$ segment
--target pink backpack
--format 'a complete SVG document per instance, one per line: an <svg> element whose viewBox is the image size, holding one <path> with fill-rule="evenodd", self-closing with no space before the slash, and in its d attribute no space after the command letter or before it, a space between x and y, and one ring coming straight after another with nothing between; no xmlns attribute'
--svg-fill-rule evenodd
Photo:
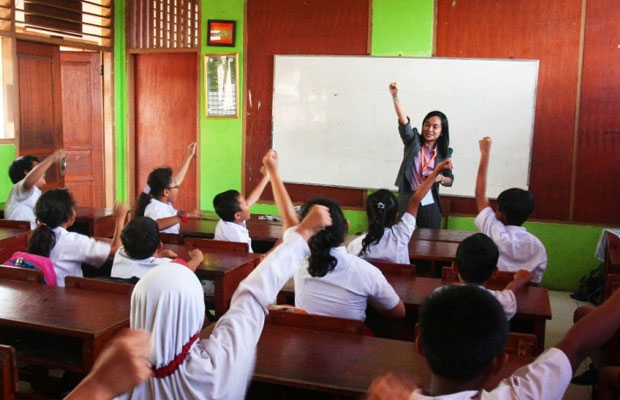
<svg viewBox="0 0 620 400"><path fill-rule="evenodd" d="M44 283L49 286L56 286L57 282L56 273L52 261L47 257L19 251L13 253L9 260L5 261L4 264L23 268L28 268L41 271L43 275Z"/></svg>

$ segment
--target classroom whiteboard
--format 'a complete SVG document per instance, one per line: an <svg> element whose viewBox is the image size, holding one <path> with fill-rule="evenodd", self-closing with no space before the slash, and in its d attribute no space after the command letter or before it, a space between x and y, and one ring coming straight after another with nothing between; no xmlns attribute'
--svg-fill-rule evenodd
<svg viewBox="0 0 620 400"><path fill-rule="evenodd" d="M453 187L440 189L443 194L458 196L473 196L479 158L478 140L486 135L493 138L487 192L489 197L495 197L503 190L510 187L527 188L534 121L538 67L538 60L461 59L346 56L297 56L277 55L274 66L273 119L273 146L279 153L281 175L285 182L368 189L387 188L392 190L403 156L403 145L397 130L397 120L388 86L391 81L399 82L399 97L411 119L412 125L420 130L423 117L432 110L442 111L448 116L455 177Z"/></svg>

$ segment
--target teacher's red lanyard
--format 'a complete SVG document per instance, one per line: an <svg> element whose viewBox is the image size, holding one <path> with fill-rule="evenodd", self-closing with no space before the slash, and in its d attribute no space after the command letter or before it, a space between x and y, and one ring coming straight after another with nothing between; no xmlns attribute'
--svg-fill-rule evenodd
<svg viewBox="0 0 620 400"><path fill-rule="evenodd" d="M421 151L421 158L420 162L421 168L420 175L424 177L424 172L429 165L434 162L435 158L436 158L438 153L437 149L435 149L435 151L428 162L425 163L426 158L425 155L425 151L426 145L423 145Z"/></svg>

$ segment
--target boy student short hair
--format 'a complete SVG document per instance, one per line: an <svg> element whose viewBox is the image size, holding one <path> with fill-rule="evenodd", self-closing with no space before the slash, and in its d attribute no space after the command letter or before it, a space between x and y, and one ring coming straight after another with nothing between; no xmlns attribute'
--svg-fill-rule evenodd
<svg viewBox="0 0 620 400"><path fill-rule="evenodd" d="M238 198L240 194L237 190L229 190L218 194L214 197L213 202L214 207L217 214L221 219L228 222L232 222L235 220L234 216L237 212L241 211Z"/></svg>
<svg viewBox="0 0 620 400"><path fill-rule="evenodd" d="M464 285L453 285L432 293L426 300L420 309L419 324L420 328L419 337L421 348L430 368L435 375L450 380L463 382L478 377L490 364L494 358L502 353L508 336L508 321L501 305L492 295L485 290L476 286Z"/></svg>
<svg viewBox="0 0 620 400"><path fill-rule="evenodd" d="M141 216L133 218L123 229L121 233L121 240L125 250L130 257L137 260L142 260L153 256L159 245L160 241L159 229L156 221L148 217Z"/></svg>
<svg viewBox="0 0 620 400"><path fill-rule="evenodd" d="M36 162L38 163L39 161L38 157L31 155L24 155L14 160L11 164L9 168L9 176L14 185L15 184L25 178L26 174L33 169L33 163Z"/></svg>
<svg viewBox="0 0 620 400"><path fill-rule="evenodd" d="M529 191L517 188L510 188L502 192L497 199L498 203L498 210L504 214L508 225L512 225L521 226L529 217L535 206L535 202L533 194Z"/></svg>
<svg viewBox="0 0 620 400"><path fill-rule="evenodd" d="M462 241L459 245L457 249L455 260L460 275L466 283L478 284L482 284L489 280L493 273L497 265L499 254L498 248L495 244L489 237L482 233L477 233Z"/></svg>

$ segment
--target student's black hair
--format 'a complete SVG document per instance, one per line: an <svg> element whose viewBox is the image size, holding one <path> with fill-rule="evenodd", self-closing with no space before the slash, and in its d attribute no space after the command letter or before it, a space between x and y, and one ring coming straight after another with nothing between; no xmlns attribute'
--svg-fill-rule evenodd
<svg viewBox="0 0 620 400"><path fill-rule="evenodd" d="M242 211L239 202L239 197L240 193L236 190L229 190L218 194L214 197L213 202L214 208L218 216L223 220L229 222L234 222L235 218L235 213Z"/></svg>
<svg viewBox="0 0 620 400"><path fill-rule="evenodd" d="M454 285L445 287L432 293L425 301L420 310L419 321L419 339L423 353L432 372L439 377L454 381L465 382L477 377L488 367L494 358L502 353L508 336L508 321L500 303L485 289L470 285Z"/></svg>
<svg viewBox="0 0 620 400"><path fill-rule="evenodd" d="M529 191L518 188L511 188L503 191L497 199L498 205L498 210L503 213L504 216L508 225L513 225L520 226L528 219L535 207L535 200L533 194Z"/></svg>
<svg viewBox="0 0 620 400"><path fill-rule="evenodd" d="M159 229L156 221L148 217L141 216L133 218L123 229L121 233L121 240L127 254L132 258L138 260L142 260L153 256L159 245L160 241Z"/></svg>
<svg viewBox="0 0 620 400"><path fill-rule="evenodd" d="M482 233L477 233L462 241L459 245L457 249L455 260L460 275L466 283L479 284L483 284L491 277L496 267L499 256L499 252L497 246L489 237Z"/></svg>
<svg viewBox="0 0 620 400"><path fill-rule="evenodd" d="M160 196L164 190L169 188L172 181L172 169L168 167L163 168L158 168L153 170L149 175L147 181L148 186L146 190L149 193L142 192L137 199L134 216L144 216L145 209L153 198Z"/></svg>
<svg viewBox="0 0 620 400"><path fill-rule="evenodd" d="M448 120L446 116L443 112L439 111L431 111L424 117L422 125L422 129L425 122L430 118L435 116L440 118L442 127L441 136L437 140L436 145L440 156L444 158L444 159L448 157L449 139L449 127ZM423 146L425 143L425 139L423 133L421 136L421 142Z"/></svg>
<svg viewBox="0 0 620 400"><path fill-rule="evenodd" d="M337 259L330 254L330 250L334 247L341 245L344 241L346 228L346 221L343 213L338 204L328 199L322 198L317 198L309 201L303 206L301 216L302 220L308 213L313 205L322 205L328 207L332 221L332 225L323 229L316 234L307 242L310 249L309 264L308 270L311 276L316 277L322 277L334 269L337 263Z"/></svg>
<svg viewBox="0 0 620 400"><path fill-rule="evenodd" d="M368 195L366 208L368 220L368 233L362 241L362 254L366 251L370 245L378 243L383 236L385 228L394 224L398 213L398 203L395 197L391 191L382 188L369 196Z"/></svg>
<svg viewBox="0 0 620 400"><path fill-rule="evenodd" d="M14 160L11 164L8 171L10 179L14 184L20 181L25 178L26 174L32 170L34 162L39 162L38 156L30 155L24 155Z"/></svg>
<svg viewBox="0 0 620 400"><path fill-rule="evenodd" d="M56 242L55 233L51 230L64 223L72 218L76 204L70 192L66 189L51 189L42 194L37 201L35 207L35 215L39 223L37 227L33 232L26 252L48 257Z"/></svg>

